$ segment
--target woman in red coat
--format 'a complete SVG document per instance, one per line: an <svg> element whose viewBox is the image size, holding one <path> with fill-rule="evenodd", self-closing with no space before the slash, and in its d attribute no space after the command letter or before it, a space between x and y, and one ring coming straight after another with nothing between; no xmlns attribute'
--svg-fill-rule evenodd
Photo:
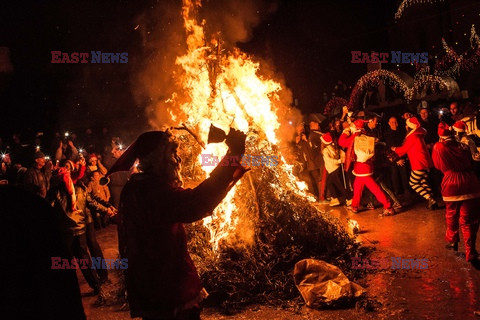
<svg viewBox="0 0 480 320"><path fill-rule="evenodd" d="M239 165L217 166L206 180L194 189L185 189L181 187L182 181L180 174L180 159L177 154L178 143L169 132L154 131L144 133L120 157L107 174L120 170L128 170L138 157L141 172L133 175L123 188L120 200L118 233L119 237L119 250L122 257L128 259L128 266L125 271L126 285L131 317L140 317L144 319L195 320L200 319L200 309L197 305L206 295L196 269L187 249L187 238L183 223L190 223L208 216L222 200L230 189L244 173L245 169ZM245 152L245 136L242 132L231 129L226 141L229 148L229 155L239 156Z"/></svg>
<svg viewBox="0 0 480 320"><path fill-rule="evenodd" d="M432 160L427 148L424 138L426 130L420 126L419 120L415 117L411 117L406 120L407 130L407 135L402 146L396 147L392 147L392 150L396 152L399 157L403 157L406 153L410 161L411 169L410 179L409 183L412 189L428 201L428 208L433 210L439 208L433 196L432 190L428 183L428 175L429 171L433 166Z"/></svg>
<svg viewBox="0 0 480 320"><path fill-rule="evenodd" d="M462 231L466 255L466 260L471 263L475 268L480 269L480 261L475 247L476 237L479 227L480 211L477 210L480 206L480 184L472 168L472 157L468 148L460 143L454 138L453 133L446 124L440 122L438 132L441 140L434 145L432 156L435 167L441 171L444 175L441 186L443 199L446 205L446 220L447 224L446 239L449 243L449 247L458 250L459 234L459 227Z"/></svg>

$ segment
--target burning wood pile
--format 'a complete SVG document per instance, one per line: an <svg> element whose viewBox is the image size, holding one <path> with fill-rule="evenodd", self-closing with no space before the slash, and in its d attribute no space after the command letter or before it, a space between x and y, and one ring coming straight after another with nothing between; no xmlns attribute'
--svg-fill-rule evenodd
<svg viewBox="0 0 480 320"><path fill-rule="evenodd" d="M358 246L340 224L338 220L314 207L308 199L295 191L295 186L289 186L292 177L280 167L259 167L248 172L234 192L235 209L231 212L231 219L236 226L229 229L228 234L220 234L224 228L222 216L226 212L216 211L215 216L208 224L197 223L188 227L190 239L189 247L205 286L215 304L219 304L228 310L237 308L249 303L285 304L300 295L295 287L292 274L295 263L305 258L315 258L327 261L340 267L350 278L355 277L349 270L351 256L355 256Z"/></svg>
<svg viewBox="0 0 480 320"><path fill-rule="evenodd" d="M212 301L230 309L254 302L283 303L300 295L294 285L292 273L295 263L304 258L318 258L332 263L343 269L350 276L347 265L359 246L336 219L319 210L312 204L314 199L303 190L307 187L292 174L292 166L287 163L289 152L287 126L293 135L293 126L288 125L291 99L287 90L278 82L261 74L260 65L238 49L224 50L220 32L215 33L208 42L204 30L205 20L198 24L195 14L201 3L183 0L182 15L186 32L187 53L177 58L176 63L181 71L173 75L177 86L170 98L158 103L159 114L169 114L169 120L160 119L171 127L189 129L174 131L181 142L179 153L182 158L183 172L186 187L193 187L206 178L215 165L205 166L204 157L222 157L228 149L224 143L206 144L209 130L212 124L227 132L231 126L248 134L246 153L254 156L275 157L278 161L272 165L250 165L251 169L240 182L230 192L211 217L188 227L190 239L189 247Z"/></svg>

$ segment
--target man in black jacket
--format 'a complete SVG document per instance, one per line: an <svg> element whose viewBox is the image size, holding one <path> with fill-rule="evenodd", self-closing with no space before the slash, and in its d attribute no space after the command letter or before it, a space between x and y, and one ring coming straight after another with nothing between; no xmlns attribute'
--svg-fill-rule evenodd
<svg viewBox="0 0 480 320"><path fill-rule="evenodd" d="M305 135L298 139L297 146L305 158L308 172L312 181L313 189L315 197L320 201L325 200L325 187L322 188L322 171L325 171L323 157L321 151L321 139L322 134L320 131L320 120L315 115L311 115L309 125L310 130L309 132L308 139Z"/></svg>
<svg viewBox="0 0 480 320"><path fill-rule="evenodd" d="M41 151L37 151L34 155L34 165L28 169L25 173L24 178L23 185L25 189L42 197L45 198L47 194L49 187L49 183L51 176L51 171L52 165L51 160L47 162L46 157Z"/></svg>

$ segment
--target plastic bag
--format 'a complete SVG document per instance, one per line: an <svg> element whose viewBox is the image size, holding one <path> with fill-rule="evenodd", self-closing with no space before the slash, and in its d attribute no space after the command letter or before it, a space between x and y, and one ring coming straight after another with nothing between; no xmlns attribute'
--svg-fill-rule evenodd
<svg viewBox="0 0 480 320"><path fill-rule="evenodd" d="M366 292L361 286L350 281L339 268L320 260L310 259L305 259L296 263L294 269L294 278L295 284L300 292L305 302L308 307L316 307L331 304L336 301L343 298L350 298L359 297Z"/></svg>

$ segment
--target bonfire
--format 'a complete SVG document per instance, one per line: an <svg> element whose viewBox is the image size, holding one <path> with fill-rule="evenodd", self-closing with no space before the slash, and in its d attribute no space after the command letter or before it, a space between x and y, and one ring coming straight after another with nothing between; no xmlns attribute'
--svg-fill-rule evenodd
<svg viewBox="0 0 480 320"><path fill-rule="evenodd" d="M281 304L299 297L292 275L294 264L303 258L318 258L341 267L350 277L349 267L350 257L356 255L358 245L337 219L318 209L314 204L315 198L306 192L306 184L300 181L293 175L291 162L292 154L288 139L292 139L293 129L291 115L295 113L290 106L288 90L279 82L262 74L260 63L238 49L225 44L220 30L207 35L204 28L208 21L197 21L197 12L201 5L200 1L183 0L182 14L186 36L187 52L175 60L181 71L172 75L178 88L173 94L158 105L170 119L161 119L171 127L185 130L173 130L180 141L185 187L194 187L206 178L215 166L202 166L202 155L223 156L227 150L225 143L207 143L211 124L227 132L233 127L247 134L246 154L255 156L278 157L277 165L250 165L250 170L231 191L210 217L187 227L190 239L189 247L195 263L213 303L229 308L239 307L252 302Z"/></svg>

